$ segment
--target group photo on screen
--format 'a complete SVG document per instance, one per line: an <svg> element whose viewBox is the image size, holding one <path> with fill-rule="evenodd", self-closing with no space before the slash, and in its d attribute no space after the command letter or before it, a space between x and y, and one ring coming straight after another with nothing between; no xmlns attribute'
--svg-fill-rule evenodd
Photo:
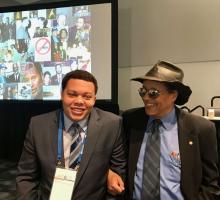
<svg viewBox="0 0 220 200"><path fill-rule="evenodd" d="M50 100L60 100L60 88L62 79L67 72L74 70L79 69L91 72L91 13L90 6L79 6L44 9L26 11L10 12L0 13L0 99L29 100L37 99Z"/></svg>

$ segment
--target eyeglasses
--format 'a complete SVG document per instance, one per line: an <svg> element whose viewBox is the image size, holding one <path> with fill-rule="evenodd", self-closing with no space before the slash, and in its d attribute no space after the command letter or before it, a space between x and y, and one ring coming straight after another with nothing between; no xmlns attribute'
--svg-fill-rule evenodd
<svg viewBox="0 0 220 200"><path fill-rule="evenodd" d="M146 94L147 94L149 98L155 99L160 95L160 91L154 88L152 88L148 90L145 88L139 88L138 93L139 91L139 94L143 99Z"/></svg>

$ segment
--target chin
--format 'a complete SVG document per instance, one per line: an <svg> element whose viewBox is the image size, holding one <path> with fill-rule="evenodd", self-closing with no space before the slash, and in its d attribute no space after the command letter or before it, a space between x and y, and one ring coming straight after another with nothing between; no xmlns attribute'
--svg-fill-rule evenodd
<svg viewBox="0 0 220 200"><path fill-rule="evenodd" d="M79 115L77 114L74 114L70 115L72 120L77 121L83 120L85 117L85 115L83 114Z"/></svg>
<svg viewBox="0 0 220 200"><path fill-rule="evenodd" d="M148 111L146 111L146 114L149 116L156 117L157 115L157 113Z"/></svg>
<svg viewBox="0 0 220 200"><path fill-rule="evenodd" d="M147 115L151 115L150 116L155 114L155 113L152 109L146 108L145 107L145 112Z"/></svg>
<svg viewBox="0 0 220 200"><path fill-rule="evenodd" d="M79 121L83 119L83 116L71 116L71 119L75 121Z"/></svg>

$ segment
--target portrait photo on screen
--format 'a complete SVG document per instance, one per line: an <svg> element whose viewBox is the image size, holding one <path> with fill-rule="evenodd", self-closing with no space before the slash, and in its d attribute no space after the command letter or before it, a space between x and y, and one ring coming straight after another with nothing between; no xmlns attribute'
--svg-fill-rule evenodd
<svg viewBox="0 0 220 200"><path fill-rule="evenodd" d="M77 69L89 71L96 76L103 92L99 96L100 99L112 99L111 87L112 82L111 55L111 6L104 4L104 10L108 12L104 17L104 23L108 27L106 33L99 42L101 27L104 25L94 21L95 19L99 19L102 14L103 5L96 5L82 5L61 7L39 8L32 10L19 10L11 12L0 12L0 99L15 100L60 100L60 88L62 80L66 73Z"/></svg>

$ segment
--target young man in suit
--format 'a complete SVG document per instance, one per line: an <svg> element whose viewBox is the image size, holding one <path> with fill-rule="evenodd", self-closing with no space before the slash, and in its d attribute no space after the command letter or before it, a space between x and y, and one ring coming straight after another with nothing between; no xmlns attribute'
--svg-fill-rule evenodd
<svg viewBox="0 0 220 200"><path fill-rule="evenodd" d="M160 61L143 76L132 79L142 84L139 93L144 103L144 107L140 108L131 109L123 113L123 122L125 133L127 134L129 151L128 162L128 170L127 181L125 185L126 195L127 199L144 200L203 200L220 199L220 190L218 184L219 173L217 165L218 161L216 131L215 124L202 117L185 112L176 106L185 104L188 100L192 90L182 82L184 74L182 70L171 63ZM160 121L160 125L157 125L157 131L153 131L152 126L153 120ZM113 184L110 192L118 193ZM114 184L117 186L117 179Z"/></svg>
<svg viewBox="0 0 220 200"><path fill-rule="evenodd" d="M92 200L115 199L107 195L107 179L109 168L124 177L126 160L125 155L125 148L122 127L122 119L116 115L94 107L98 86L95 77L87 71L75 70L66 74L62 81L62 86L61 97L63 109L33 117L31 120L24 144L23 151L18 166L18 174L16 179L17 187L17 199L24 200L37 199L41 199L45 200L49 198L54 177L56 167L62 166L68 170L71 168L77 172L71 199L78 200ZM71 127L77 123L77 129L73 136ZM72 151L71 149L75 141L79 141ZM73 153L76 148L80 147L78 153ZM78 135L77 139L74 138Z"/></svg>
<svg viewBox="0 0 220 200"><path fill-rule="evenodd" d="M9 83L15 83L20 82L20 77L19 68L19 64L17 63L13 63L13 74L10 75L7 80Z"/></svg>
<svg viewBox="0 0 220 200"><path fill-rule="evenodd" d="M63 80L64 74L62 72L62 68L61 63L57 63L55 66L55 68L56 74L51 77L51 84L54 85L60 85L62 82L62 78Z"/></svg>

